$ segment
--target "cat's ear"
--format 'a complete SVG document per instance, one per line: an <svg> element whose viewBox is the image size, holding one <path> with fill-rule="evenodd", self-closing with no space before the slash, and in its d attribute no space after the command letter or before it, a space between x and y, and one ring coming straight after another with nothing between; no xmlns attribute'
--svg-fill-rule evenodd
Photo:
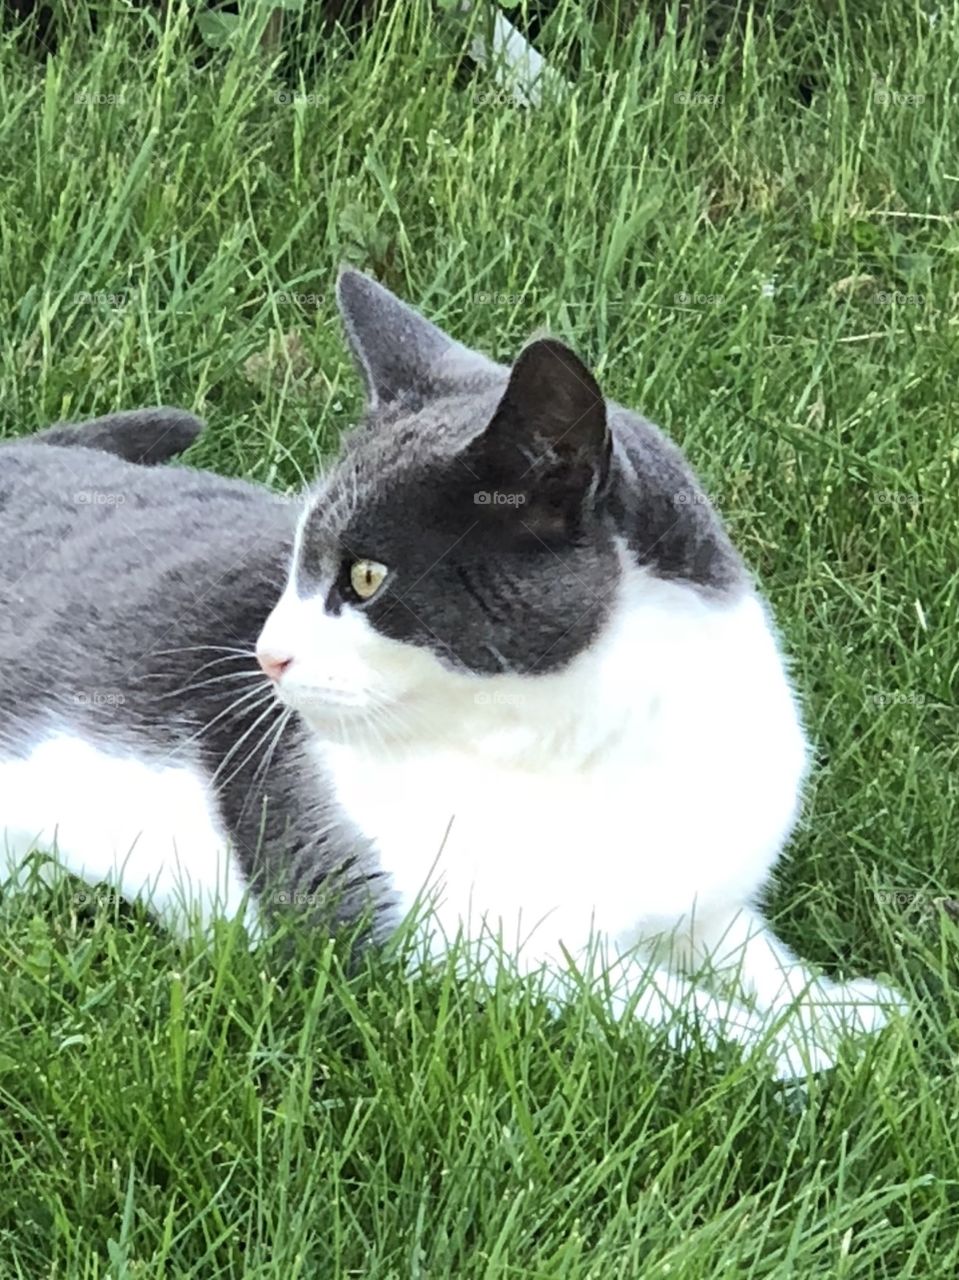
<svg viewBox="0 0 959 1280"><path fill-rule="evenodd" d="M471 444L465 461L483 478L523 497L516 505L521 517L542 520L547 528L581 512L587 503L603 491L609 473L611 446L604 397L592 373L572 350L556 339L540 339L529 344L515 361L506 390L486 430Z"/></svg>
<svg viewBox="0 0 959 1280"><path fill-rule="evenodd" d="M364 380L369 405L373 408L410 392L427 396L444 385L497 371L499 366L455 340L371 278L350 268L342 268L337 281L337 301L349 343Z"/></svg>

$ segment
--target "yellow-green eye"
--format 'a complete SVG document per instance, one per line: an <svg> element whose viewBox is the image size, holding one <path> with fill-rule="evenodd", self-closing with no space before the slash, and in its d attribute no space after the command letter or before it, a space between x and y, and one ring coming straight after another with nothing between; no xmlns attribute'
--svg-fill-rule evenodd
<svg viewBox="0 0 959 1280"><path fill-rule="evenodd" d="M383 564L368 560L358 560L352 564L350 571L350 580L353 591L361 600L368 600L375 594L387 576L388 570Z"/></svg>

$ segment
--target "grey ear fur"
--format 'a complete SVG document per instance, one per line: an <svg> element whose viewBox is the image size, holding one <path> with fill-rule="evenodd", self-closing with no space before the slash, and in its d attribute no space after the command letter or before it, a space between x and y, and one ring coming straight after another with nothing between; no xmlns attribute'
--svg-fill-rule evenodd
<svg viewBox="0 0 959 1280"><path fill-rule="evenodd" d="M450 384L486 376L502 370L493 361L461 344L373 279L351 268L342 267L338 277L336 291L338 305L348 341L364 381L369 406L374 408L409 393L428 394Z"/></svg>
<svg viewBox="0 0 959 1280"><path fill-rule="evenodd" d="M489 466L502 478L514 477L515 482L544 488L571 505L602 492L610 469L611 441L603 395L591 371L569 347L554 338L542 338L529 343L517 358L501 401L485 431L473 443L468 453L477 467Z"/></svg>

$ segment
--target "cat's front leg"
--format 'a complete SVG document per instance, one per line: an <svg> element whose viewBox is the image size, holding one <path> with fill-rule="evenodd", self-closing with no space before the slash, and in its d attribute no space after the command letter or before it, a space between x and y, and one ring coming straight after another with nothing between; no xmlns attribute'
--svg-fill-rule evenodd
<svg viewBox="0 0 959 1280"><path fill-rule="evenodd" d="M708 967L723 987L745 994L768 1023L776 1019L783 1027L783 1034L814 1047L824 1065L832 1065L844 1037L877 1033L887 1024L892 1014L905 1012L909 1005L898 991L865 978L842 983L816 973L775 936L760 914L749 906L693 916L689 924L669 941L672 961L681 971Z"/></svg>
<svg viewBox="0 0 959 1280"><path fill-rule="evenodd" d="M803 1078L832 1064L814 1045L781 1036L769 1018L726 993L710 992L673 970L656 964L646 953L635 951L601 966L590 960L569 970L547 970L546 993L556 1004L568 999L577 986L588 984L618 1021L635 1016L651 1027L665 1028L667 1042L679 1052L687 1052L700 1042L714 1048L723 1043L733 1043L750 1055L760 1052L772 1061L775 1077L785 1080Z"/></svg>

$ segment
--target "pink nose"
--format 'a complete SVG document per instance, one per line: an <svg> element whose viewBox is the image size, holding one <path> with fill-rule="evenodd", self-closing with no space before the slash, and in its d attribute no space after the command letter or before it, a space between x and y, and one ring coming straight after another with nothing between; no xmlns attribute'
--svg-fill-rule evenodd
<svg viewBox="0 0 959 1280"><path fill-rule="evenodd" d="M289 668L293 661L291 657L280 655L272 652L257 650L257 660L266 674L272 681L277 682L285 671Z"/></svg>

